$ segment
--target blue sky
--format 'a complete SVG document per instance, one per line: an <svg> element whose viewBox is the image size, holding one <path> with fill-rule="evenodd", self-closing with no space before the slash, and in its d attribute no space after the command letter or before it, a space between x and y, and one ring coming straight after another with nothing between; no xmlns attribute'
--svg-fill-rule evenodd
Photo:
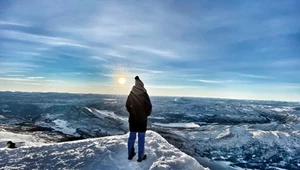
<svg viewBox="0 0 300 170"><path fill-rule="evenodd" d="M236 1L182 1L178 0L154 1L113 1L83 0L45 1L41 0L31 1L0 1L0 91L43 91L90 93L128 94L134 82L133 77L138 74L144 82L150 95L187 96L277 100L300 101L300 2L296 0ZM124 77L128 79L126 85L120 85L117 81L119 77Z"/></svg>

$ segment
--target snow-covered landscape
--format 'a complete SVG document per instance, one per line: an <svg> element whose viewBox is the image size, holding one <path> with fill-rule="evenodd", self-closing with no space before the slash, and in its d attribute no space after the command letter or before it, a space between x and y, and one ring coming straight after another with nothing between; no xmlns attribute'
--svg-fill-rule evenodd
<svg viewBox="0 0 300 170"><path fill-rule="evenodd" d="M22 93L0 92L0 107L0 160L0 168L5 169L14 169L18 167L25 169L55 169L67 167L73 169L115 169L202 169L202 166L214 170L231 169L300 169L300 103L294 102L260 101L198 98L158 97L151 97L153 105L153 112L148 120L148 131L146 137L146 148L147 160L139 164L134 160L128 162L126 146L128 135L128 124L127 120L128 114L124 106L125 96L80 94L44 93ZM12 141L16 143L17 149L6 149L6 141Z"/></svg>
<svg viewBox="0 0 300 170"><path fill-rule="evenodd" d="M167 141L154 131L148 131L146 135L146 154L148 155L148 159L140 163L134 160L127 160L127 142L128 134L124 135L106 137L68 142L56 144L47 144L35 146L28 146L15 149L0 149L0 169L88 169L92 170L96 169L115 170L119 169L121 170L144 169L154 170L173 169L198 170L205 169L192 157L187 155L168 143Z"/></svg>

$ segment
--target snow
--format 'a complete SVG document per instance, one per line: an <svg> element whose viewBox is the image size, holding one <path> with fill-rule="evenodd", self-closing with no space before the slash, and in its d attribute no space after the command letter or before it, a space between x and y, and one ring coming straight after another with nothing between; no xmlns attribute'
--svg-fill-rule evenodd
<svg viewBox="0 0 300 170"><path fill-rule="evenodd" d="M2 109L2 112L7 112L7 113L12 111L8 110Z"/></svg>
<svg viewBox="0 0 300 170"><path fill-rule="evenodd" d="M171 143L182 151L194 157L203 166L209 165L200 161L204 155L211 163L208 167L219 170L224 168L215 167L215 163L221 161L228 161L234 169L238 167L254 169L258 167L276 167L290 169L292 167L299 168L300 152L300 103L268 101L254 101L219 99L191 98L179 98L174 102L175 97L151 97L151 101L155 107L149 119L149 129L159 132ZM104 136L125 134L128 130L128 113L124 105L127 96L120 97L108 95L89 95L49 93L12 93L0 93L1 98L0 107L0 131L9 131L26 135L32 134L33 138L27 136L21 137L15 136L7 138L13 141L18 140L17 146L26 145L26 141L33 142L27 145L35 145L33 141L39 138L45 139L47 143L61 141L68 138L74 132L84 138L88 138ZM6 135L0 135L2 143L5 147L7 140ZM192 121L196 128L190 128L188 123ZM11 115L7 112L11 110Z"/></svg>
<svg viewBox="0 0 300 170"><path fill-rule="evenodd" d="M53 121L56 125L56 126L52 128L58 131L60 131L65 134L73 135L78 136L78 134L76 134L76 129L67 127L68 126L68 122L64 120L57 119Z"/></svg>
<svg viewBox="0 0 300 170"><path fill-rule="evenodd" d="M154 131L147 131L146 138L145 151L148 159L140 163L134 160L138 157L136 155L133 160L129 161L127 158L127 144L128 134L116 136L105 137L93 139L88 139L63 143L36 145L38 146L26 146L13 149L4 148L0 149L0 169L91 169L120 170L145 169L155 170L176 169L195 170L208 169L202 167L195 159L176 148L167 142L167 141Z"/></svg>
<svg viewBox="0 0 300 170"><path fill-rule="evenodd" d="M103 110L97 110L99 109L85 107L85 109L86 109L92 114L97 117L101 119L110 118L117 119L121 121L126 121L127 123L127 119L125 119L121 117L114 114L114 112Z"/></svg>
<svg viewBox="0 0 300 170"><path fill-rule="evenodd" d="M231 129L227 128L219 134L218 135L216 138L216 139L220 139L230 135L231 133L230 134L230 130Z"/></svg>
<svg viewBox="0 0 300 170"><path fill-rule="evenodd" d="M148 118L154 119L158 119L163 120L167 118L164 117L160 117L162 116L155 117L149 116Z"/></svg>
<svg viewBox="0 0 300 170"><path fill-rule="evenodd" d="M116 99L110 98L105 98L102 100L111 101L116 101Z"/></svg>
<svg viewBox="0 0 300 170"><path fill-rule="evenodd" d="M193 123L170 123L166 124L160 123L152 123L157 126L169 127L184 128L194 128L201 127L197 124Z"/></svg>
<svg viewBox="0 0 300 170"><path fill-rule="evenodd" d="M284 107L282 108L275 108L271 109L271 110L279 112L290 111L294 110L293 109L293 107Z"/></svg>
<svg viewBox="0 0 300 170"><path fill-rule="evenodd" d="M253 138L258 138L265 135L273 135L278 138L282 137L285 136L283 137L287 137L291 136L289 134L285 132L275 131L269 131L258 130L254 131L251 131L249 132L253 134Z"/></svg>
<svg viewBox="0 0 300 170"><path fill-rule="evenodd" d="M37 138L31 135L19 134L11 132L0 131L0 148L6 147L6 146L7 141L12 141L17 144L15 145L18 146L30 146L39 145L45 143L45 141L43 139Z"/></svg>

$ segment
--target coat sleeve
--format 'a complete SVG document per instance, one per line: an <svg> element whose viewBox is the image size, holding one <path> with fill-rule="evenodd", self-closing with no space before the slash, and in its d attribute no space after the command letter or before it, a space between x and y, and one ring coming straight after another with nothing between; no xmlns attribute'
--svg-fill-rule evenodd
<svg viewBox="0 0 300 170"><path fill-rule="evenodd" d="M130 95L129 95L126 102L126 105L125 105L128 112L131 113L131 108L132 110L131 106L131 102Z"/></svg>
<svg viewBox="0 0 300 170"><path fill-rule="evenodd" d="M148 94L146 93L145 97L146 97L145 109L147 114L147 116L151 116L150 115L152 111L152 104Z"/></svg>

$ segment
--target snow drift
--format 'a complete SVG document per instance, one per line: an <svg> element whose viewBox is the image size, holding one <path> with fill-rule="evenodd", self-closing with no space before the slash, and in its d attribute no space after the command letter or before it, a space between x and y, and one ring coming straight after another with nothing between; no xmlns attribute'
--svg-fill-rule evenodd
<svg viewBox="0 0 300 170"><path fill-rule="evenodd" d="M25 146L15 149L10 149L4 148L0 149L0 169L91 169L116 170L149 169L153 170L170 169L200 170L205 169L193 157L189 156L173 146L157 133L153 131L147 131L146 138L145 151L148 156L146 161L139 163L135 160L137 157L136 155L132 161L127 160L127 142L128 134L116 136L113 136L75 141L62 143L38 145L39 146Z"/></svg>

